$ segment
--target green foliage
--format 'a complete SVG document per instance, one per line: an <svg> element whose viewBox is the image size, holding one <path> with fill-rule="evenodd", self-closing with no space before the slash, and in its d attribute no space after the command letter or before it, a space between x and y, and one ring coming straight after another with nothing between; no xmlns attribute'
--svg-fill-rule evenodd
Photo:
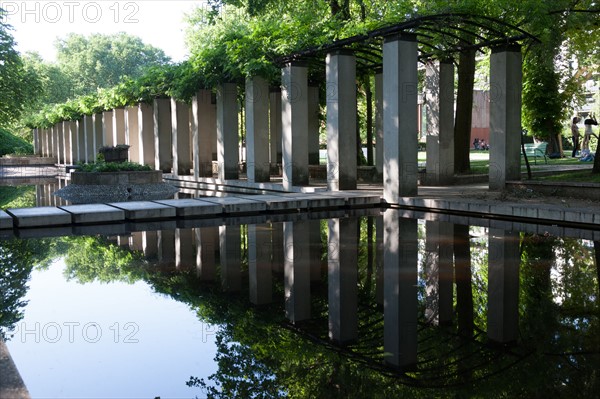
<svg viewBox="0 0 600 399"><path fill-rule="evenodd" d="M33 149L32 144L27 142L20 137L14 135L8 131L0 127L0 156L8 154L22 153L27 154L33 154Z"/></svg>
<svg viewBox="0 0 600 399"><path fill-rule="evenodd" d="M36 193L35 186L0 186L0 209L17 208L26 208L35 206Z"/></svg>
<svg viewBox="0 0 600 399"><path fill-rule="evenodd" d="M79 171L84 172L96 173L107 172L134 171L151 171L153 170L150 166L146 165L142 165L137 163L131 162L94 162L96 163L81 164L79 170Z"/></svg>

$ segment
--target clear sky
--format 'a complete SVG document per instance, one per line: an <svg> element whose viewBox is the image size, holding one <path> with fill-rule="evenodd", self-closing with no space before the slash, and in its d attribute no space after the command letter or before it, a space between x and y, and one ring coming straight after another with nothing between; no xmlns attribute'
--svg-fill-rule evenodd
<svg viewBox="0 0 600 399"><path fill-rule="evenodd" d="M23 53L27 51L37 51L44 59L51 61L55 59L54 41L59 37L64 37L70 32L82 34L101 33L108 34L123 31L140 37L144 42L162 49L175 61L181 61L187 57L184 41L184 15L197 7L206 6L206 0L138 0L134 1L122 0L63 0L52 1L48 0L0 0L0 6L7 14L4 20L13 26L13 35L17 43L17 50Z"/></svg>

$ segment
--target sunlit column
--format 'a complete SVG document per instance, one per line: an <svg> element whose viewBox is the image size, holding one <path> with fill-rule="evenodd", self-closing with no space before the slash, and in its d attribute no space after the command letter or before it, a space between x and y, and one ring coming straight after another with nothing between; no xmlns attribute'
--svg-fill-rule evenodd
<svg viewBox="0 0 600 399"><path fill-rule="evenodd" d="M113 145L124 144L127 142L126 135L125 137L126 132L125 125L125 112L124 108L115 108L113 111Z"/></svg>
<svg viewBox="0 0 600 399"><path fill-rule="evenodd" d="M418 104L417 48L416 35L404 34L385 37L383 48L383 104L384 108L383 117L384 141L384 199L389 203L398 203L401 197L416 195L418 174L417 166Z"/></svg>
<svg viewBox="0 0 600 399"><path fill-rule="evenodd" d="M238 121L237 86L235 83L225 83L220 85L217 90L217 143L218 175L219 179L239 179L239 144Z"/></svg>
<svg viewBox="0 0 600 399"><path fill-rule="evenodd" d="M499 229L489 229L488 279L488 313L487 326L489 339L497 342L504 343L516 341L518 337L518 313L520 250L519 246L520 236L518 232L507 231Z"/></svg>
<svg viewBox="0 0 600 399"><path fill-rule="evenodd" d="M357 150L356 129L357 125L356 116L357 112L356 95L356 59L352 52L342 50L328 54L326 59L327 103L327 172L328 190L332 191L357 189Z"/></svg>
<svg viewBox="0 0 600 399"><path fill-rule="evenodd" d="M263 78L257 76L246 79L246 91L245 100L246 104L247 164L247 177L249 182L266 182L270 180L269 149L269 92L268 81Z"/></svg>
<svg viewBox="0 0 600 399"><path fill-rule="evenodd" d="M520 180L520 156L521 122L522 61L520 45L507 45L493 48L490 58L490 141L489 188L493 190L504 189L507 180Z"/></svg>
<svg viewBox="0 0 600 399"><path fill-rule="evenodd" d="M73 144L71 130L71 121L62 121L63 137L63 142L64 154L65 154L64 158L64 162L67 166L73 163L73 149L72 151Z"/></svg>
<svg viewBox="0 0 600 399"><path fill-rule="evenodd" d="M286 317L293 323L308 319L310 318L310 275L308 235L308 225L307 221L283 222L284 250L284 280L285 302Z"/></svg>
<svg viewBox="0 0 600 399"><path fill-rule="evenodd" d="M427 293L426 302L425 317L427 321L435 325L452 323L453 313L453 224L445 222L431 221L426 221L426 258L425 262L426 292Z"/></svg>
<svg viewBox="0 0 600 399"><path fill-rule="evenodd" d="M219 227L214 226L195 229L196 239L196 261L197 275L201 281L214 281L216 277L216 252L219 247Z"/></svg>
<svg viewBox="0 0 600 399"><path fill-rule="evenodd" d="M84 161L87 163L93 162L95 160L94 145L93 141L94 139L93 123L93 119L92 115L83 115L84 145L85 150L84 153L85 156Z"/></svg>
<svg viewBox="0 0 600 399"><path fill-rule="evenodd" d="M93 160L94 162L97 158L100 147L104 146L103 129L103 117L102 113L97 113L93 115L93 140L94 138L93 145Z"/></svg>
<svg viewBox="0 0 600 399"><path fill-rule="evenodd" d="M74 125L77 139L76 138L77 143L76 160L78 162L85 162L86 156L86 140L84 128L84 123L82 119L78 120L79 121L74 121Z"/></svg>
<svg viewBox="0 0 600 399"><path fill-rule="evenodd" d="M102 114L102 120L103 128L102 132L103 140L102 140L105 146L112 146L116 145L113 135L113 111L103 111Z"/></svg>
<svg viewBox="0 0 600 399"><path fill-rule="evenodd" d="M140 163L140 146L141 148L138 117L138 106L129 106L125 108L126 136L128 140L127 144L130 145L129 152L129 159L131 162Z"/></svg>
<svg viewBox="0 0 600 399"><path fill-rule="evenodd" d="M417 360L417 323L418 311L417 288L417 266L418 262L417 221L413 219L405 219L400 217L397 211L388 209L384 215L384 344L385 362L397 367L406 367L414 365Z"/></svg>
<svg viewBox="0 0 600 399"><path fill-rule="evenodd" d="M256 305L260 305L267 304L272 302L272 280L271 257L271 235L270 226L265 224L255 225L248 225L248 251L249 273L249 290L250 302Z"/></svg>
<svg viewBox="0 0 600 399"><path fill-rule="evenodd" d="M152 105L144 103L139 103L137 107L138 120L138 130L137 132L139 144L139 163L146 165L155 166L154 130L153 110Z"/></svg>
<svg viewBox="0 0 600 399"><path fill-rule="evenodd" d="M309 184L308 155L308 141L307 137L308 125L308 92L307 79L308 69L306 65L298 62L291 62L282 68L282 145L283 187L290 192L293 186L304 186Z"/></svg>
<svg viewBox="0 0 600 399"><path fill-rule="evenodd" d="M328 220L328 295L329 317L329 338L338 343L346 343L356 340L358 335L358 251L357 245L358 239L358 219L354 218Z"/></svg>
<svg viewBox="0 0 600 399"><path fill-rule="evenodd" d="M212 166L212 146L216 139L216 115L214 106L212 103L212 94L210 90L204 89L198 91L192 100L192 121L191 119L193 161L195 177L213 177Z"/></svg>
<svg viewBox="0 0 600 399"><path fill-rule="evenodd" d="M167 98L158 98L153 101L153 116L154 138L155 170L161 170L166 173L170 173L173 166L173 163L171 147L172 142L171 135L171 113L170 100Z"/></svg>
<svg viewBox="0 0 600 399"><path fill-rule="evenodd" d="M191 151L190 118L190 106L183 102L170 98L171 108L172 146L173 168L173 174L178 175L189 175L192 168Z"/></svg>
<svg viewBox="0 0 600 399"><path fill-rule="evenodd" d="M239 226L219 226L220 253L221 279L224 292L236 292L241 290L241 232Z"/></svg>
<svg viewBox="0 0 600 399"><path fill-rule="evenodd" d="M426 161L427 185L443 185L452 183L454 175L454 67L451 61L435 61L426 62L425 91L427 140L426 145L427 156Z"/></svg>

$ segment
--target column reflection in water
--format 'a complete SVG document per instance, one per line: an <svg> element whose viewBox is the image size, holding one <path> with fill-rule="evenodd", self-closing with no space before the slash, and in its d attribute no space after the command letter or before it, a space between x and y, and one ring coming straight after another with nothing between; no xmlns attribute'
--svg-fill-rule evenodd
<svg viewBox="0 0 600 399"><path fill-rule="evenodd" d="M310 278L309 249L309 243L308 239L309 225L308 221L283 222L284 254L284 277L286 317L293 323L311 318L310 317Z"/></svg>
<svg viewBox="0 0 600 399"><path fill-rule="evenodd" d="M216 274L216 251L218 247L219 239L219 228L215 226L199 228L195 228L196 248L196 260L197 276L204 281L214 281Z"/></svg>
<svg viewBox="0 0 600 399"><path fill-rule="evenodd" d="M321 256L322 252L321 231L321 224L320 220L309 220L308 225L309 233L308 233L310 265L310 276L311 282L321 281Z"/></svg>
<svg viewBox="0 0 600 399"><path fill-rule="evenodd" d="M164 269L170 269L174 267L175 261L175 234L174 230L162 230L158 232L158 256L159 266Z"/></svg>
<svg viewBox="0 0 600 399"><path fill-rule="evenodd" d="M416 219L404 219L399 217L399 212L392 210L387 210L384 214L384 358L387 363L396 367L407 367L415 364L417 360L417 313L418 309L417 296L417 264L418 260L417 223Z"/></svg>
<svg viewBox="0 0 600 399"><path fill-rule="evenodd" d="M454 251L455 267L456 303L459 334L464 337L472 337L474 330L474 320L473 297L471 265L470 242L469 226L456 224L454 227Z"/></svg>
<svg viewBox="0 0 600 399"><path fill-rule="evenodd" d="M426 259L425 263L426 291L427 294L425 316L427 321L435 325L442 324L449 324L452 322L453 302L453 234L454 228L453 224L446 222L426 221Z"/></svg>
<svg viewBox="0 0 600 399"><path fill-rule="evenodd" d="M142 248L144 256L147 260L154 260L158 259L158 232L154 231L143 231L142 234Z"/></svg>
<svg viewBox="0 0 600 399"><path fill-rule="evenodd" d="M143 249L143 236L142 232L132 232L131 237L132 235L131 242L131 249L135 251L142 251Z"/></svg>
<svg viewBox="0 0 600 399"><path fill-rule="evenodd" d="M271 226L272 261L272 271L279 273L283 272L284 261L285 257L284 250L285 248L283 234L283 223L273 223Z"/></svg>
<svg viewBox="0 0 600 399"><path fill-rule="evenodd" d="M272 302L272 278L271 255L272 250L271 243L271 232L269 224L261 224L257 225L248 225L248 251L249 273L249 294L250 302L256 305L268 304Z"/></svg>
<svg viewBox="0 0 600 399"><path fill-rule="evenodd" d="M220 226L219 228L221 279L224 292L238 292L241 288L241 239L239 226Z"/></svg>
<svg viewBox="0 0 600 399"><path fill-rule="evenodd" d="M357 314L358 300L358 290L357 286L358 276L358 218L349 219L329 219L328 224L328 294L329 316L329 339L341 344L356 341L358 333L358 318Z"/></svg>
<svg viewBox="0 0 600 399"><path fill-rule="evenodd" d="M520 255L519 244L520 233L498 229L489 229L488 279L488 311L487 326L489 339L501 343L515 342L518 337L518 311Z"/></svg>
<svg viewBox="0 0 600 399"><path fill-rule="evenodd" d="M384 286L383 282L384 268L384 264L383 260L384 256L383 246L384 236L384 232L383 215L375 217L376 243L375 259L376 275L376 282L375 291L376 303L382 307L384 303Z"/></svg>
<svg viewBox="0 0 600 399"><path fill-rule="evenodd" d="M175 229L175 267L179 270L189 270L193 268L196 260L194 251L195 247L195 236L192 229Z"/></svg>

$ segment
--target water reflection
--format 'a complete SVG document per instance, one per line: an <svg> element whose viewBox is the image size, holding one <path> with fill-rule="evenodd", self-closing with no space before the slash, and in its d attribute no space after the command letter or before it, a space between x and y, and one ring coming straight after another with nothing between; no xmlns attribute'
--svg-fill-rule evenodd
<svg viewBox="0 0 600 399"><path fill-rule="evenodd" d="M514 231L500 227L471 227L446 221L404 218L399 211L389 210L382 214L314 220L292 217L285 221L263 220L257 224L206 226L134 233L116 237L116 244L131 252L131 262L95 273L82 262L71 268L71 275L81 279L118 280L125 277L147 281L154 289L188 305L204 321L219 326L217 363L220 370L209 378L190 369L190 385L200 386L216 397L244 397L258 387L277 397L285 392L302 397L384 397L403 395L414 397L464 395L537 397L546 394L587 396L599 389L596 371L600 363L598 267L594 260L600 250L591 241Z"/></svg>

